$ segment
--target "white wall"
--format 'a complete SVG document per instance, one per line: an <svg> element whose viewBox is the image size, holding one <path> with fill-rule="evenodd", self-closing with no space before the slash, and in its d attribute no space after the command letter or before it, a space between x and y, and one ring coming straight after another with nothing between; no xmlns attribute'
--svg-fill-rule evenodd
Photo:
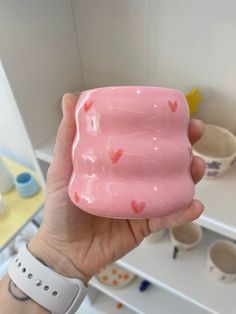
<svg viewBox="0 0 236 314"><path fill-rule="evenodd" d="M27 165L25 166L33 167L32 154L32 148L26 133L20 116L16 105L14 97L12 93L3 69L1 62L0 63L0 155L4 155L21 163Z"/></svg>
<svg viewBox="0 0 236 314"><path fill-rule="evenodd" d="M207 122L223 125L236 133L236 89L235 85L236 61L236 21L235 17L236 5L235 0L177 0L46 0L0 0L0 54L24 122L35 149L53 134L60 120L59 100L64 92L78 89L82 87L88 88L105 85L123 85L128 84L168 86L186 91L193 86L200 87L204 100L200 107L200 116Z"/></svg>
<svg viewBox="0 0 236 314"><path fill-rule="evenodd" d="M137 84L150 85L158 85L177 88L186 91L193 86L199 86L204 99L200 109L200 116L207 122L216 123L227 127L236 133L236 20L235 16L236 4L234 0L148 0L72 0L76 19L81 57L84 82L86 88L105 85Z"/></svg>
<svg viewBox="0 0 236 314"><path fill-rule="evenodd" d="M0 0L0 55L19 108L27 130L30 136L34 148L36 148L46 141L54 134L61 119L60 101L62 96L65 92L77 90L81 88L81 75L78 48L71 5L71 1L67 0Z"/></svg>

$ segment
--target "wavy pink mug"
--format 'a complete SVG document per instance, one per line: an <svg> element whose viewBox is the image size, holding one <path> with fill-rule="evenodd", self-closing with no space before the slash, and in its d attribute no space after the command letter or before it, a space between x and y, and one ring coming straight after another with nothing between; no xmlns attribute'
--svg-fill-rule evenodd
<svg viewBox="0 0 236 314"><path fill-rule="evenodd" d="M80 96L77 105L75 115L77 130L72 149L73 171L69 186L69 195L72 202L83 210L97 216L121 218L147 218L164 216L175 212L187 207L192 200L194 192L194 186L190 172L190 167L192 156L192 149L188 137L189 109L184 95L176 90L156 87L136 86L122 86L118 87L107 87L84 91Z"/></svg>

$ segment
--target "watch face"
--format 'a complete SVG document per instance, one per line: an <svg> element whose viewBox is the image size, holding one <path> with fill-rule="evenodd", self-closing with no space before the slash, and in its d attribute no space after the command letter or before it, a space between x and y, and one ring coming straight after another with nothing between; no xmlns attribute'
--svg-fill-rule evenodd
<svg viewBox="0 0 236 314"><path fill-rule="evenodd" d="M107 286L111 287L115 289L120 289L130 284L133 279L136 278L134 274L119 266L115 264L111 264L102 268L100 272L95 276L98 281Z"/></svg>

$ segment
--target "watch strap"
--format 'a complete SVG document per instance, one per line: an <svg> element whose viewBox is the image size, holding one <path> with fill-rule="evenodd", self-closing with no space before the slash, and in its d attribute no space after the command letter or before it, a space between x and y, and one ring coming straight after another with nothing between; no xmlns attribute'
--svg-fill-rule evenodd
<svg viewBox="0 0 236 314"><path fill-rule="evenodd" d="M51 312L57 314L70 314L75 313L81 303L86 295L87 289L82 281L72 278L65 277L44 265L30 253L25 245L11 263L8 269L9 276L14 283L19 289L33 300Z"/></svg>

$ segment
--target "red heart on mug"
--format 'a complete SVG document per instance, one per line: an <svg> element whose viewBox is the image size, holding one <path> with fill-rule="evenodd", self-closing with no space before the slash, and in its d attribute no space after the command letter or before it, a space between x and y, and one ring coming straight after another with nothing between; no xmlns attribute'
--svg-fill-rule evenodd
<svg viewBox="0 0 236 314"><path fill-rule="evenodd" d="M76 191L74 194L74 196L75 202L78 203L80 202L80 197L77 193Z"/></svg>
<svg viewBox="0 0 236 314"><path fill-rule="evenodd" d="M137 201L133 200L131 202L131 206L134 212L136 213L140 213L144 210L145 206L145 202L142 201L138 203Z"/></svg>
<svg viewBox="0 0 236 314"><path fill-rule="evenodd" d="M169 107L172 112L175 112L177 109L178 104L177 101L172 102L172 101L169 100L168 103Z"/></svg>
<svg viewBox="0 0 236 314"><path fill-rule="evenodd" d="M93 103L93 101L91 100L87 100L84 105L84 108L85 112L89 112L88 111L91 107Z"/></svg>
<svg viewBox="0 0 236 314"><path fill-rule="evenodd" d="M123 153L123 149L119 149L116 151L115 151L111 148L109 151L109 155L111 160L113 164L117 163L121 157Z"/></svg>

